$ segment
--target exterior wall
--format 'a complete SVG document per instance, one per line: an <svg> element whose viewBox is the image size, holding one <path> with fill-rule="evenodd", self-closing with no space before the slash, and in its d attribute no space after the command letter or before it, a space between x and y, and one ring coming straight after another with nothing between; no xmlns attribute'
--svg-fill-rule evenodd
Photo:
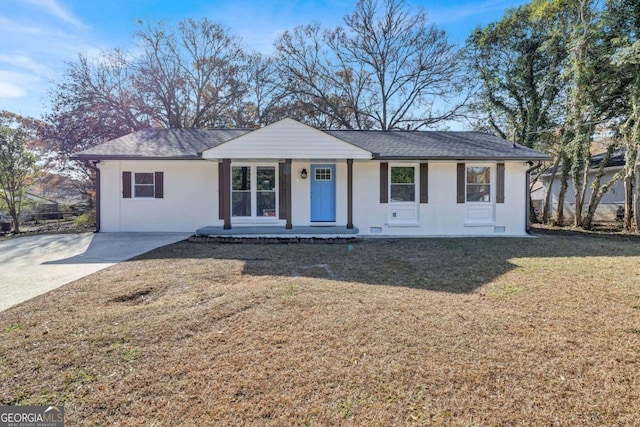
<svg viewBox="0 0 640 427"><path fill-rule="evenodd" d="M480 163L491 167L491 202L487 204L470 203L460 204L456 202L457 187L456 161L428 162L428 203L380 203L380 161L355 160L353 166L353 222L363 236L461 236L500 235L519 236L525 234L525 174L527 167L523 162L505 162L505 204L496 204L496 162ZM103 161L99 166L101 170L101 232L165 231L195 232L197 228L208 226L222 226L218 208L218 163L214 161ZM311 222L310 177L301 179L302 168L310 174L312 164L336 164L336 225L347 225L347 165L345 160L330 161L294 160L292 164L292 224L296 226L323 225ZM124 199L122 195L122 171L141 172L164 171L164 198ZM231 218L232 227L269 223L284 225L285 221L274 218ZM417 161L389 162L390 166L412 165L419 169ZM488 212L486 219L477 219L478 207L482 207L481 214ZM255 162L233 161L232 165L258 164ZM419 200L419 183L416 179L416 200ZM394 222L393 212L398 214Z"/></svg>
<svg viewBox="0 0 640 427"><path fill-rule="evenodd" d="M596 210L594 219L598 221L615 221L617 212L620 207L624 208L624 185L621 180L611 187L609 191L604 195ZM569 177L567 192L565 196L564 213L566 222L572 221L575 215L575 198L573 182ZM551 187L551 199L550 197L552 219L556 215L558 204L560 184L560 177L556 175L556 179ZM610 168L601 179L601 184L605 184L618 172L619 168ZM588 184L584 209L587 209L589 199L592 193L591 186L594 174L590 174L590 178ZM549 188L549 178L547 175L543 182L544 189L539 196L542 200L540 207L544 202L544 198Z"/></svg>
<svg viewBox="0 0 640 427"><path fill-rule="evenodd" d="M346 225L347 221L347 168L346 161L292 161L292 226L308 225L312 225L311 218L311 211L310 188L311 176L304 180L300 177L302 169L306 169L309 175L311 173L311 164L335 164L336 168L336 174L335 178L336 182L336 225ZM355 182L354 184L354 193L355 191Z"/></svg>
<svg viewBox="0 0 640 427"><path fill-rule="evenodd" d="M214 225L223 224L218 219L218 192L217 181L218 167L217 162L199 161L149 161L102 161L99 166L101 173L101 231L108 232L191 232L204 225ZM141 172L164 171L164 195L163 199L147 198L135 198L123 199L122 194L122 171Z"/></svg>
<svg viewBox="0 0 640 427"><path fill-rule="evenodd" d="M527 166L522 162L505 163L505 204L495 204L496 162L485 162L481 164L491 166L492 181L490 210L492 209L490 221L473 221L473 211L480 205L472 203L458 204L456 200L457 189L456 162L433 162L429 163L428 194L428 203L417 205L418 223L413 225L396 225L392 224L390 213L399 208L408 206L380 203L379 194L380 169L379 162L354 162L354 225L360 229L360 235L377 236L462 236L503 235L516 236L525 235L525 210L526 206L525 189L525 178ZM416 162L405 162L409 165ZM468 165L476 164L468 161Z"/></svg>

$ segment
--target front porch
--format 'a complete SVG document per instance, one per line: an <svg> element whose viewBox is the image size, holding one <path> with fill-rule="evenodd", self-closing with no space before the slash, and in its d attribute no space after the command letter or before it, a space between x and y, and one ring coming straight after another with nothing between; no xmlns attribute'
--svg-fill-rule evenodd
<svg viewBox="0 0 640 427"><path fill-rule="evenodd" d="M202 227L196 230L196 236L223 237L258 238L324 238L328 239L337 238L356 238L360 230L356 227L350 228L346 226L295 226L288 228L284 226L236 226L227 230L222 226L208 226Z"/></svg>

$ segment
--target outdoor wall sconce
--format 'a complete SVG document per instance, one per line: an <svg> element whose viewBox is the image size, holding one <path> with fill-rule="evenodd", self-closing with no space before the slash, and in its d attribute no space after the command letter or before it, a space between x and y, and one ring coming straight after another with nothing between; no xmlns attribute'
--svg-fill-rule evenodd
<svg viewBox="0 0 640 427"><path fill-rule="evenodd" d="M307 172L306 168L303 168L301 171L300 175L301 179L305 180L306 179L308 175L307 176Z"/></svg>

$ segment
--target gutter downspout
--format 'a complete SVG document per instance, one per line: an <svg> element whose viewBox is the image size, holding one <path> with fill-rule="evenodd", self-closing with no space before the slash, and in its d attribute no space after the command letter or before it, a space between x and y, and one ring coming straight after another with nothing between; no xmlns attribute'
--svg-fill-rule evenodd
<svg viewBox="0 0 640 427"><path fill-rule="evenodd" d="M542 166L542 162L538 160L538 163L526 170L526 177L525 182L526 188L525 195L526 193L525 210L525 231L527 234L531 234L530 229L530 203L531 199L530 190L530 173L538 169ZM527 164L532 165L531 160Z"/></svg>
<svg viewBox="0 0 640 427"><path fill-rule="evenodd" d="M90 160L83 162L87 167L95 172L96 176L95 187L96 185L96 199L95 203L96 213L96 226L95 233L100 232L100 210L101 212L100 205L100 189L101 185L100 180L100 169L96 166L101 162L98 160Z"/></svg>

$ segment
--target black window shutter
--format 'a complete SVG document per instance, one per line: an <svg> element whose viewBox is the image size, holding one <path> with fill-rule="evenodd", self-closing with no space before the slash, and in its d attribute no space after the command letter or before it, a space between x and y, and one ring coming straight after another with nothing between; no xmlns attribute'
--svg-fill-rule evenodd
<svg viewBox="0 0 640 427"><path fill-rule="evenodd" d="M388 164L387 162L381 162L380 165L380 203L388 203Z"/></svg>
<svg viewBox="0 0 640 427"><path fill-rule="evenodd" d="M286 163L279 163L279 186L278 190L279 198L279 219L287 219L287 205L286 201L287 195L287 186L289 181L288 177L289 177L291 173L290 168L290 164Z"/></svg>
<svg viewBox="0 0 640 427"><path fill-rule="evenodd" d="M129 171L124 171L122 174L122 186L123 184L122 193L122 197L125 198L131 198L132 196L132 173Z"/></svg>
<svg viewBox="0 0 640 427"><path fill-rule="evenodd" d="M420 203L428 203L428 163L421 163L419 171L420 195Z"/></svg>
<svg viewBox="0 0 640 427"><path fill-rule="evenodd" d="M154 193L155 198L163 198L164 194L164 191L163 172L155 172L155 195Z"/></svg>
<svg viewBox="0 0 640 427"><path fill-rule="evenodd" d="M496 195L496 203L504 203L505 197L505 163L497 163L497 172Z"/></svg>
<svg viewBox="0 0 640 427"><path fill-rule="evenodd" d="M219 219L222 220L224 219L223 206L225 194L224 187L223 189L224 183L224 170L222 162L218 162L218 195L219 215Z"/></svg>
<svg viewBox="0 0 640 427"><path fill-rule="evenodd" d="M457 203L465 203L466 199L465 195L466 191L466 184L465 163L458 163L457 166Z"/></svg>

